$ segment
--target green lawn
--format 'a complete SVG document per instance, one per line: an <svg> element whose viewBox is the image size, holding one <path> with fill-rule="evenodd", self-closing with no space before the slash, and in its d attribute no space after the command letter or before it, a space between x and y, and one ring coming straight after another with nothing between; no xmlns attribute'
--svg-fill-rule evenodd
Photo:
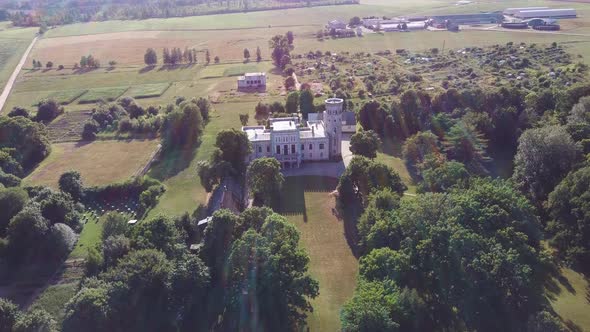
<svg viewBox="0 0 590 332"><path fill-rule="evenodd" d="M30 44L35 35L37 29L33 28L9 28L6 24L0 25L0 94L3 90L5 84L13 72L22 55Z"/></svg>
<svg viewBox="0 0 590 332"><path fill-rule="evenodd" d="M243 64L245 65L233 66L229 68L224 71L224 76L237 76L244 75L244 73L249 72L258 72L260 71L259 67L255 64Z"/></svg>
<svg viewBox="0 0 590 332"><path fill-rule="evenodd" d="M560 272L560 276L551 280L552 287L547 287L546 295L554 311L560 316L563 321L571 327L573 331L590 331L590 282L588 278L581 274L567 268L563 268Z"/></svg>
<svg viewBox="0 0 590 332"><path fill-rule="evenodd" d="M123 85L123 87L108 87L91 89L87 92L79 99L79 103L82 104L94 103L102 100L109 101L114 101L120 97L124 93L130 88Z"/></svg>
<svg viewBox="0 0 590 332"><path fill-rule="evenodd" d="M102 218L93 218L86 222L81 233L78 241L75 247L70 254L69 259L86 258L88 251L88 249L94 247L100 243L101 239L102 227L103 227Z"/></svg>
<svg viewBox="0 0 590 332"><path fill-rule="evenodd" d="M154 84L147 84L135 86L131 87L125 94L134 98L148 98L159 97L166 92L171 85L171 83L156 83Z"/></svg>
<svg viewBox="0 0 590 332"><path fill-rule="evenodd" d="M53 316L58 323L62 323L65 312L65 304L76 294L77 288L77 283L73 282L74 283L69 283L53 285L47 288L40 296L31 307L31 309L43 309Z"/></svg>
<svg viewBox="0 0 590 332"><path fill-rule="evenodd" d="M73 102L78 98L87 92L89 90L81 89L83 90L77 89L79 90L70 90L56 91L47 95L46 99L53 99L57 101L59 103L63 105L67 105Z"/></svg>
<svg viewBox="0 0 590 332"><path fill-rule="evenodd" d="M342 306L352 295L356 286L356 278L358 270L358 263L347 242L347 234L343 222L334 216L332 211L335 205L335 200L331 192L335 190L337 183L337 179L315 176L291 177L286 179L282 192L280 212L296 225L301 234L301 244L310 256L310 273L319 283L319 296L311 302L315 311L308 317L308 326L311 331L340 331L340 311Z"/></svg>

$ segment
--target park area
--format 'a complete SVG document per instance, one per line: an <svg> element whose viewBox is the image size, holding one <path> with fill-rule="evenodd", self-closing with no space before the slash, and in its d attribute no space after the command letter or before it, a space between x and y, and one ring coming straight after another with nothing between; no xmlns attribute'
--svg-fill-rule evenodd
<svg viewBox="0 0 590 332"><path fill-rule="evenodd" d="M282 192L281 205L277 210L296 225L301 234L301 244L310 256L310 264L309 269L312 276L319 282L320 294L312 303L314 310L308 317L308 324L311 331L340 331L340 307L352 296L356 283L358 264L347 241L348 235L343 222L335 216L335 199L333 192L337 185L337 179L333 178L313 176L303 177L287 177Z"/></svg>
<svg viewBox="0 0 590 332"><path fill-rule="evenodd" d="M81 173L85 186L98 186L127 180L146 165L159 144L158 140L127 140L125 141L96 141L91 143L85 142L76 142L53 144L50 156L45 160L25 179L25 183L32 185L45 185L55 188L62 173L71 170L75 170Z"/></svg>

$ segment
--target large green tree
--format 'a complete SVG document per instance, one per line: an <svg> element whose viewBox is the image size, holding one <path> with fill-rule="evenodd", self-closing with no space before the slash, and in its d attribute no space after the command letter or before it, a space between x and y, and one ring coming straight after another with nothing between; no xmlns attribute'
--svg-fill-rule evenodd
<svg viewBox="0 0 590 332"><path fill-rule="evenodd" d="M0 189L0 211L3 211L0 214L0 236L4 235L10 221L14 216L22 210L26 203L29 199L28 195L26 191L20 188L7 188L5 189Z"/></svg>
<svg viewBox="0 0 590 332"><path fill-rule="evenodd" d="M16 160L21 164L24 169L29 169L49 155L51 149L47 131L44 125L34 122L29 119L22 117L16 117L12 118L0 116L0 149L5 148L10 148L14 149L14 155Z"/></svg>
<svg viewBox="0 0 590 332"><path fill-rule="evenodd" d="M539 207L546 200L548 195L554 188L572 168L579 156L579 148L564 127L558 126L548 126L544 127L526 130L519 139L519 143L516 155L514 159L514 172L512 178L521 190Z"/></svg>
<svg viewBox="0 0 590 332"><path fill-rule="evenodd" d="M60 177L59 182L59 186L60 190L67 193L71 195L74 200L79 201L82 197L84 189L82 180L81 175L78 171L70 171L63 173Z"/></svg>
<svg viewBox="0 0 590 332"><path fill-rule="evenodd" d="M551 219L547 226L547 231L552 235L551 244L557 248L559 254L569 262L584 269L588 267L590 262L590 166L587 166L567 175L548 197L547 206Z"/></svg>
<svg viewBox="0 0 590 332"><path fill-rule="evenodd" d="M369 158L376 158L378 150L381 144L381 141L379 137L374 131L370 130L364 131L364 130L353 134L350 140L350 150L353 154L363 156Z"/></svg>
<svg viewBox="0 0 590 332"><path fill-rule="evenodd" d="M307 120L309 114L314 112L315 111L314 104L314 98L313 94L310 89L302 89L299 93L299 106L302 116L304 120Z"/></svg>
<svg viewBox="0 0 590 332"><path fill-rule="evenodd" d="M283 176L280 171L281 166L279 161L274 158L259 158L252 161L248 167L247 172L248 187L254 198L255 202L268 206L273 206L279 196L284 180Z"/></svg>

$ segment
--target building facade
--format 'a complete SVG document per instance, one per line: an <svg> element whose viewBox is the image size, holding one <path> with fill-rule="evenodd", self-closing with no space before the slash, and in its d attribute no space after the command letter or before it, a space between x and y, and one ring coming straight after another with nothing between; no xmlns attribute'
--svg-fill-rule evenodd
<svg viewBox="0 0 590 332"><path fill-rule="evenodd" d="M258 89L266 87L266 73L262 72L258 73L247 73L243 76L238 77L238 90Z"/></svg>
<svg viewBox="0 0 590 332"><path fill-rule="evenodd" d="M303 127L298 117L274 118L269 119L269 128L262 126L246 126L241 129L247 134L252 146L252 152L248 157L247 162L263 157L274 157L281 163L282 167L300 167L301 163L307 161L319 161L336 160L341 158L342 122L343 99L331 98L325 101L326 107L322 120L311 120Z"/></svg>

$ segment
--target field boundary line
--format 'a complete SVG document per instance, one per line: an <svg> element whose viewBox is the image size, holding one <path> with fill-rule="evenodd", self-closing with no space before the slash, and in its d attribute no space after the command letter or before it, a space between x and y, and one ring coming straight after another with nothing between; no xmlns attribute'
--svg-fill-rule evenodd
<svg viewBox="0 0 590 332"><path fill-rule="evenodd" d="M19 74L27 59L31 51L39 37L37 35L32 41L25 52L22 56L20 60L12 74L7 82L1 95L0 96L0 113L1 113L7 99Z"/></svg>

